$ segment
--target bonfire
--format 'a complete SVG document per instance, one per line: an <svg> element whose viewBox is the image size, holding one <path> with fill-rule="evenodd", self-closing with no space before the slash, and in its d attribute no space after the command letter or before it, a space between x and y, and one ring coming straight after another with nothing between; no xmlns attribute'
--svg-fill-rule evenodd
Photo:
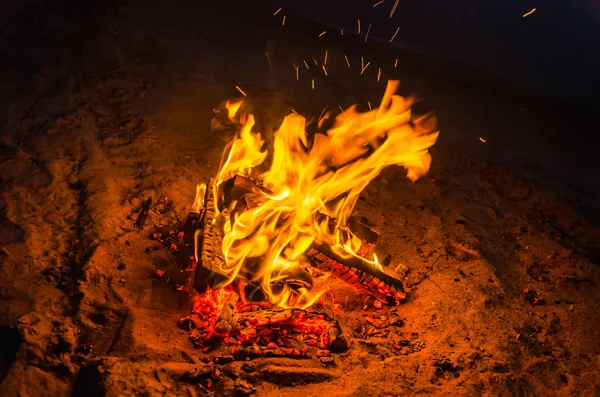
<svg viewBox="0 0 600 397"><path fill-rule="evenodd" d="M371 295L382 305L396 305L406 297L402 281L386 273L374 249L378 235L366 219L353 216L353 210L362 191L385 167L396 165L404 167L410 180L415 181L429 170L431 159L428 149L435 143L438 135L434 118L427 116L413 118L410 108L413 101L395 94L399 82L390 80L379 108L360 113L355 105L338 114L327 113L318 120L315 131L308 133L306 118L294 113L287 115L274 135L272 147L266 149L264 137L257 130L254 115L245 113L243 101L226 102L227 116L236 133L224 152L218 174L207 183L198 185L193 210L177 236L191 250L188 283L181 287L192 294L192 314L181 320L180 325L189 330L192 341L208 350L220 343L232 346L233 357L274 355L305 356L310 345L320 349L318 354L344 349L345 344L340 326L331 314L310 309L325 291L314 289L314 275L331 275ZM154 234L156 238L179 250L172 237Z"/></svg>

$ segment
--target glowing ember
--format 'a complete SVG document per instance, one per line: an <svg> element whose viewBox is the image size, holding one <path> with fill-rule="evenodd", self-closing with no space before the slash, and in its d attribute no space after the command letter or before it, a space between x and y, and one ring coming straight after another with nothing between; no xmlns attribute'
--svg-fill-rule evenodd
<svg viewBox="0 0 600 397"><path fill-rule="evenodd" d="M233 355L260 356L268 355L279 356L304 357L308 351L308 346L315 347L326 350L344 350L347 346L337 322L324 314L308 313L299 309L275 310L264 310L260 305L244 304L230 286L216 290L209 290L194 297L192 301L192 314L180 320L180 327L190 330L190 337L195 344L208 350L222 340L225 344L235 346L231 351ZM250 351L242 346L254 346Z"/></svg>
<svg viewBox="0 0 600 397"><path fill-rule="evenodd" d="M364 249L364 241L353 233L347 225L361 191L386 167L394 164L406 167L408 179L414 181L428 171L431 159L428 149L435 143L438 133L430 118L412 119L410 109L413 100L394 95L399 82L390 81L379 108L363 113L351 107L333 119L331 112L319 119L319 129L329 120L333 126L324 133L316 133L311 139L306 131L306 118L296 114L288 115L274 135L273 150L270 155L265 148L263 137L256 131L254 115L243 112L243 102L230 102L226 105L229 119L237 127L237 134L226 149L219 172L211 186L212 224L222 225L222 263L212 264L224 278L217 288L229 285L239 278L260 286L270 304L284 308L288 307L305 308L313 304L320 294L310 292L306 285L292 289L285 281L296 268L306 268L310 263L308 252L313 246L325 246L336 258L357 262L352 278L360 275L375 286L385 276L375 255ZM248 176L259 182L261 188L251 189L240 201L233 200L224 208L220 208L225 183L237 175ZM212 308L211 299L222 305L225 293L213 291L205 304ZM380 278L366 277L360 268L377 270ZM200 186L194 208L201 208L204 186ZM201 262L196 253L196 262Z"/></svg>

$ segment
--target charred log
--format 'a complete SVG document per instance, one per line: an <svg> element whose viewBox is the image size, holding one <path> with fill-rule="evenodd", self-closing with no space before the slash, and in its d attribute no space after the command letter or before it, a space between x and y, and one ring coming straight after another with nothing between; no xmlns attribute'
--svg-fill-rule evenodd
<svg viewBox="0 0 600 397"><path fill-rule="evenodd" d="M358 237L364 241L368 246L373 247L377 243L379 236L379 232L373 229L374 225L366 217L362 216L350 216L348 220L348 226L351 231Z"/></svg>

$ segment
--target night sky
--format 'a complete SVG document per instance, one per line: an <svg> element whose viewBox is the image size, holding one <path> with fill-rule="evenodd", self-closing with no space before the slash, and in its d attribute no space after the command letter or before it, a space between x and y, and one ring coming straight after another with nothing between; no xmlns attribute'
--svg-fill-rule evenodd
<svg viewBox="0 0 600 397"><path fill-rule="evenodd" d="M371 23L370 38L389 41L399 26L400 31L394 40L394 44L437 58L459 61L481 66L493 73L509 78L526 86L533 86L549 93L575 100L600 102L595 96L600 84L600 0L454 0L400 0L392 17L389 16L395 0L387 0L373 8L381 0L268 0L276 8L283 7L286 12L294 12L323 23L334 28L342 28L348 32L357 32L357 19L361 20L363 36ZM536 11L524 19L523 15L535 7Z"/></svg>

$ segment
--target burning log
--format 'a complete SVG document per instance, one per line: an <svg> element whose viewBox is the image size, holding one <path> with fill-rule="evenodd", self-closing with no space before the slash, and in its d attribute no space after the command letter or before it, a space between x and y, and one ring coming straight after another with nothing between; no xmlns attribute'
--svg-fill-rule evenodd
<svg viewBox="0 0 600 397"><path fill-rule="evenodd" d="M194 280L194 288L199 292L204 292L209 288L214 288L221 283L226 281L227 277L218 271L227 267L222 252L222 244L224 232L222 223L215 220L215 211L212 184L209 183L205 196L204 202L204 206L202 210L203 216L199 219L201 239L196 242L199 261L197 265ZM222 214L226 214L229 210L225 210Z"/></svg>
<svg viewBox="0 0 600 397"><path fill-rule="evenodd" d="M379 232L373 229L368 219L364 217L350 216L348 220L348 226L351 231L365 242L365 247L368 248L367 251L371 250L377 242L379 237Z"/></svg>
<svg viewBox="0 0 600 397"><path fill-rule="evenodd" d="M329 273L335 277L364 292L371 294L381 302L390 305L395 305L405 298L403 283L399 280L370 265L355 257L346 258L342 258L333 252L329 247L324 244L318 244L314 243L309 252L308 256L316 268Z"/></svg>

